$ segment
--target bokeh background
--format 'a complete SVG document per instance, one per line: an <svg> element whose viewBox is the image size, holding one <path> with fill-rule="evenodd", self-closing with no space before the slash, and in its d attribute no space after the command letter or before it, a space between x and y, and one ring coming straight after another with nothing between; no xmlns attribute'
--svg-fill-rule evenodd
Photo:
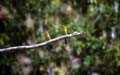
<svg viewBox="0 0 120 75"><path fill-rule="evenodd" d="M10 51L0 52L0 75L120 75L120 42L120 0L0 0L0 49L15 46L27 45L31 45L49 40L59 36L75 32L80 32L84 33L84 35L68 38L56 41L56 42L51 43L39 48L23 50L16 50Z"/></svg>

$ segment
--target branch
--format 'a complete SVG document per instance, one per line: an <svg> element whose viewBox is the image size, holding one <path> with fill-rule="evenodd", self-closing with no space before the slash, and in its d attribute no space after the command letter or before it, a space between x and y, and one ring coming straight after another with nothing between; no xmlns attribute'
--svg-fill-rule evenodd
<svg viewBox="0 0 120 75"><path fill-rule="evenodd" d="M32 45L27 45L21 46L17 46L5 48L0 49L0 52L9 51L13 50L17 50L30 49L41 47L50 43L63 39L71 37L76 36L82 35L84 33L75 32L73 33L64 35L57 37L53 39L51 39L47 41L40 43Z"/></svg>

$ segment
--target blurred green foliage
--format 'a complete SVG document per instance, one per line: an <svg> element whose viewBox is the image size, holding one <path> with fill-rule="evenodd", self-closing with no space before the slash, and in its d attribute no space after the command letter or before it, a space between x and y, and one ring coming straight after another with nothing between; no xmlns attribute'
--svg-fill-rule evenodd
<svg viewBox="0 0 120 75"><path fill-rule="evenodd" d="M72 75L89 75L88 72L92 72L92 68L98 69L99 70L95 72L97 72L101 75L119 75L120 65L120 43L119 45L120 39L120 21L119 23L120 17L120 1L118 0L65 0L7 0L0 1L0 3L6 7L10 11L10 15L12 15L12 18L7 21L5 21L5 29L3 33L0 33L0 48L21 45L26 42L27 36L26 29L24 26L25 17L27 14L31 14L35 19L35 30L34 34L36 38L35 40L37 43L41 42L46 41L44 34L44 29L45 31L44 25L46 20L47 21L46 28L47 26L47 30L52 38L65 34L75 32L84 32L85 36L81 38L81 35L80 37L76 37L68 38L68 44L73 53L74 51L75 53L75 57L77 57L82 60L81 61L80 66L75 72L77 72ZM44 48L40 48L29 50L27 50L27 54L29 55L33 62L33 65L38 65L42 63L49 65L49 63L53 62L55 63L60 62L64 62L69 61L69 55L67 51L66 52L64 47L66 47L60 44L55 48L51 50ZM10 64L14 67L12 68L18 67L15 61L17 61L15 59L14 52L6 53L0 53L0 64L7 63L5 64ZM67 29L67 33L65 32L65 28L64 27L68 28ZM114 27L115 28L115 32L111 29ZM16 75L18 71L16 69L15 73ZM114 39L112 36L113 34L115 37ZM65 44L62 41L63 45Z"/></svg>

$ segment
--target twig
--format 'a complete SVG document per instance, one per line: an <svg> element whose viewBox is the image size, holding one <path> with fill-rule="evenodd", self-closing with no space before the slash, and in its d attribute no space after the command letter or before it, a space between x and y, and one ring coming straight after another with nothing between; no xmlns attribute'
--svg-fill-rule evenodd
<svg viewBox="0 0 120 75"><path fill-rule="evenodd" d="M17 50L30 49L41 47L50 43L63 39L75 36L81 35L83 34L79 32L75 32L73 33L64 35L57 37L53 39L51 39L47 41L40 43L32 45L27 45L21 46L17 46L5 48L0 49L0 52L9 51L13 50Z"/></svg>

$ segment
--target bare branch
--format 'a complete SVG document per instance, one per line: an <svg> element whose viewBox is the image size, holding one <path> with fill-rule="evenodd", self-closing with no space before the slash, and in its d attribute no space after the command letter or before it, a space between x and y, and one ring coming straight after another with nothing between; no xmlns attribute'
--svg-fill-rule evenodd
<svg viewBox="0 0 120 75"><path fill-rule="evenodd" d="M69 38L70 37L82 35L84 33L75 32L73 33L64 35L57 37L53 39L51 39L47 41L40 43L31 45L17 46L11 47L0 49L0 52L9 51L13 50L17 50L30 49L41 47L50 43L61 40L62 39Z"/></svg>

